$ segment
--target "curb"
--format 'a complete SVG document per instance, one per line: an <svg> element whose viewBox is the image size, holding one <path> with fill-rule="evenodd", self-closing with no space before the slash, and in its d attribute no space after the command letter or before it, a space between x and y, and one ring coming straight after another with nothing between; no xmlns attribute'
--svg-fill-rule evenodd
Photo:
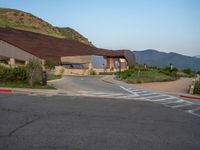
<svg viewBox="0 0 200 150"><path fill-rule="evenodd" d="M8 89L0 89L0 93L12 93L13 91L14 90Z"/></svg>
<svg viewBox="0 0 200 150"><path fill-rule="evenodd" d="M63 78L59 78L61 79L49 80L46 82L49 83L59 81L63 80Z"/></svg>
<svg viewBox="0 0 200 150"><path fill-rule="evenodd" d="M101 78L102 81L106 83L113 84L115 83L112 82Z"/></svg>
<svg viewBox="0 0 200 150"><path fill-rule="evenodd" d="M45 89L45 91L42 91L42 89L22 89L24 88L20 89L19 87L19 89L13 88L8 89L10 88L0 88L0 93L14 93L29 94L33 93L42 94L52 94L53 92L56 93L58 92L57 88L56 90L49 89L51 90Z"/></svg>
<svg viewBox="0 0 200 150"><path fill-rule="evenodd" d="M200 100L200 97L196 97L183 95L180 95L179 97L193 100Z"/></svg>

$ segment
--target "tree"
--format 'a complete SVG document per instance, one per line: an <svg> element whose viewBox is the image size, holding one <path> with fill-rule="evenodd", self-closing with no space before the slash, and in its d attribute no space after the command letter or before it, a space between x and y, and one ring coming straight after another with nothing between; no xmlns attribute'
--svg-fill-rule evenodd
<svg viewBox="0 0 200 150"><path fill-rule="evenodd" d="M29 85L32 87L34 84L41 81L42 65L42 63L38 60L34 59L30 59L27 65L26 64L28 79Z"/></svg>
<svg viewBox="0 0 200 150"><path fill-rule="evenodd" d="M47 59L45 62L45 68L51 70L55 69L55 62L51 59Z"/></svg>

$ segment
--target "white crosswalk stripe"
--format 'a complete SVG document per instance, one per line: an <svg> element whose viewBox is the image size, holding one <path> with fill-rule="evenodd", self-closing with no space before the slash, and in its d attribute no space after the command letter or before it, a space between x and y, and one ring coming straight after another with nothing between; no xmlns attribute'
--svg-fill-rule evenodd
<svg viewBox="0 0 200 150"><path fill-rule="evenodd" d="M121 86L120 87L131 94L136 95L134 96L140 97L144 100L149 101L160 104L170 107L174 109L179 109L191 114L195 115L200 117L200 105L196 104L193 103L193 102L181 99L174 96L169 95L160 93L158 92L154 92L146 90L139 89L133 88L128 88Z"/></svg>

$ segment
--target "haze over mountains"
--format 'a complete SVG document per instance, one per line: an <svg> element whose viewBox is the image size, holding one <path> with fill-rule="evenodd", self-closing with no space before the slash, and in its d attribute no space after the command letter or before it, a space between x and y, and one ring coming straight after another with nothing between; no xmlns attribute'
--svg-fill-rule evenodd
<svg viewBox="0 0 200 150"><path fill-rule="evenodd" d="M180 69L183 69L190 68L195 71L200 71L200 58L197 58L183 55L172 52L168 53L162 52L156 50L148 49L149 50L139 51L133 51L136 56L136 61L140 64L147 64L153 66L162 67L169 66L171 62L174 66Z"/></svg>

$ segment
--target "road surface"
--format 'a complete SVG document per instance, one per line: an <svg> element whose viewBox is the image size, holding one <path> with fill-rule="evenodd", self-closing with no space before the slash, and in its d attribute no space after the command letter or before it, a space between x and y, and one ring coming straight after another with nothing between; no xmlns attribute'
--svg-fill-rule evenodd
<svg viewBox="0 0 200 150"><path fill-rule="evenodd" d="M199 128L200 122L200 118L194 115L158 104L147 101L117 99L109 98L79 97L59 96L44 96L34 95L12 94L0 94L0 150L20 150L24 149L31 150L50 150L54 149L63 150L131 150L135 149L140 150L200 150L200 132Z"/></svg>

